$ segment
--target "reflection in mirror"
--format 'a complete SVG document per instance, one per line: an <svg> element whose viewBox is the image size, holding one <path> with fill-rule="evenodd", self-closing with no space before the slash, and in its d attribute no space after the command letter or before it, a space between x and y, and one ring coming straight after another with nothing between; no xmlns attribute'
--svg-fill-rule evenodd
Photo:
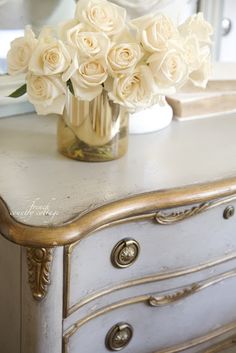
<svg viewBox="0 0 236 353"><path fill-rule="evenodd" d="M139 0L110 0L118 5L126 7L129 17L137 17L149 13L153 13L161 11L172 17L174 21L179 23L184 21L186 17L199 10L204 12L206 18L213 24L215 31L214 44L215 42L214 57L217 60L230 61L236 61L236 48L233 42L236 30L233 21L232 14L236 12L236 0ZM73 17L76 0L0 0L0 74L6 72L6 54L9 48L9 44L12 39L21 35L22 31L26 24L30 24L37 33L43 25L54 24L58 23ZM223 37L221 25L226 23L230 23L230 28Z"/></svg>
<svg viewBox="0 0 236 353"><path fill-rule="evenodd" d="M196 12L197 4L197 0L151 0L147 1L139 0L111 0L115 3L126 8L128 13L129 17L133 18L141 16L148 14L154 14L160 11L164 12L166 14L171 17L174 21L180 23L184 21L188 16Z"/></svg>
<svg viewBox="0 0 236 353"><path fill-rule="evenodd" d="M21 35L22 31L26 24L31 24L35 32L37 32L45 25L61 22L73 17L75 5L75 0L70 0L0 0L0 33L1 43L5 43L0 47L0 73L6 73L6 56L11 40ZM145 1L141 0L111 0L115 3L126 8L130 17L137 17L147 13L154 13L162 10L172 17L174 21L181 22L188 16L195 12L197 0L149 0Z"/></svg>
<svg viewBox="0 0 236 353"><path fill-rule="evenodd" d="M6 73L6 54L9 49L10 43L13 39L22 35L25 25L30 24L37 33L44 25L53 25L59 22L61 22L73 17L74 14L75 4L74 0L0 0L0 70L0 74Z"/></svg>

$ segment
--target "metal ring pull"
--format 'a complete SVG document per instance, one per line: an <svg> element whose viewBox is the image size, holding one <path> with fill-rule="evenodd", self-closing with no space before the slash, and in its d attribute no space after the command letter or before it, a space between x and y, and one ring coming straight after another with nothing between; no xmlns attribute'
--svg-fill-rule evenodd
<svg viewBox="0 0 236 353"><path fill-rule="evenodd" d="M234 216L235 210L233 206L229 206L225 208L223 215L224 219L228 219Z"/></svg>
<svg viewBox="0 0 236 353"><path fill-rule="evenodd" d="M132 326L126 323L119 323L115 325L109 330L109 331L106 337L106 341L105 341L107 349L111 351L119 351L126 347L130 342L132 338L133 334L133 330Z"/></svg>
<svg viewBox="0 0 236 353"><path fill-rule="evenodd" d="M138 242L133 239L127 238L126 238L117 243L113 249L111 255L111 261L113 265L114 266L118 268L126 268L132 265L137 259L140 251L140 247Z"/></svg>

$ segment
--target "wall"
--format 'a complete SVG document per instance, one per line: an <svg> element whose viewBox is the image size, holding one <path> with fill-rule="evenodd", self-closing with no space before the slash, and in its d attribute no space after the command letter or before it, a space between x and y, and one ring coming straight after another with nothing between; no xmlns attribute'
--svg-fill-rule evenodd
<svg viewBox="0 0 236 353"><path fill-rule="evenodd" d="M234 0L225 0L224 3L224 11L223 18L227 18L231 20L231 22L232 26L230 31L226 36L222 36L221 44L220 61L229 62L236 62L236 44L235 40L236 36L236 1Z"/></svg>

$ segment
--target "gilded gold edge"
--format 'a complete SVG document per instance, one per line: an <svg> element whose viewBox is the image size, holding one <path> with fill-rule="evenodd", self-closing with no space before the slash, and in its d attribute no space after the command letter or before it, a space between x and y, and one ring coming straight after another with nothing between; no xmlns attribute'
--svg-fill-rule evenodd
<svg viewBox="0 0 236 353"><path fill-rule="evenodd" d="M232 271L227 272L222 275L215 276L215 277L208 280L198 282L191 285L183 288L167 295L157 296L149 296L148 303L150 306L154 307L158 307L165 306L186 298L203 290L207 288L217 284L227 279L232 278L236 276L236 270L232 270Z"/></svg>
<svg viewBox="0 0 236 353"><path fill-rule="evenodd" d="M71 250L70 246L64 246L63 265L64 270L63 279L63 317L66 318L67 316L69 306L70 290L70 282L68 276L69 273L71 273Z"/></svg>
<svg viewBox="0 0 236 353"><path fill-rule="evenodd" d="M71 337L84 325L93 319L99 317L112 311L120 308L139 303L146 303L150 305L150 301L153 297L153 295L142 295L117 302L109 306L100 309L85 317L77 322L70 328L66 332L63 337L64 351L67 352L67 346ZM207 280L196 283L202 287L196 290L193 290L192 295L211 286L221 282L227 279L232 278L236 276L236 270L227 272L222 275L215 276ZM160 351L155 353L175 353L179 352L183 349L181 344L181 349L169 350L170 349ZM196 346L193 342L192 346L186 347L186 349ZM167 305L174 302L170 299L170 303L164 304L163 305ZM177 297L176 301L180 300L182 299ZM236 328L236 322L234 322L234 328ZM180 346L175 346L178 347Z"/></svg>
<svg viewBox="0 0 236 353"><path fill-rule="evenodd" d="M212 346L211 346L207 348L202 351L202 350L196 353L221 353L224 351L222 350L233 348L231 347L236 347L236 335L234 335L227 338L223 341L217 343Z"/></svg>
<svg viewBox="0 0 236 353"><path fill-rule="evenodd" d="M223 326L216 330L212 331L206 335L199 337L189 341L185 342L182 344L176 345L172 347L165 349L159 350L152 353L179 353L187 350L201 345L212 340L220 337L236 329L236 321L229 324ZM200 352L203 353L208 353L206 352ZM211 352L214 353L214 352L215 351Z"/></svg>
<svg viewBox="0 0 236 353"><path fill-rule="evenodd" d="M53 248L31 248L27 247L26 250L27 261L28 275L28 280L33 298L37 301L42 301L46 296L48 292L48 288L51 283L51 279L50 279L52 267L53 257ZM37 252L38 250L40 253L40 257L38 257Z"/></svg>
<svg viewBox="0 0 236 353"><path fill-rule="evenodd" d="M84 298L76 304L70 307L69 306L69 292L66 291L66 288L70 288L70 269L69 267L66 275L67 281L67 286L64 291L66 299L67 305L67 309L65 312L65 318L74 313L83 306L96 299L103 296L120 290L139 285L171 279L187 275L204 270L208 269L215 266L220 265L229 261L236 259L236 253L234 253L213 261L210 261L193 267L185 268L180 269L177 271L166 273L157 273L159 274L144 277L134 280L132 280L118 284L119 285L111 287L105 289L90 296Z"/></svg>
<svg viewBox="0 0 236 353"><path fill-rule="evenodd" d="M68 245L78 241L87 235L105 226L108 226L115 221L126 219L130 217L148 213L158 210L184 206L215 200L229 196L235 195L236 191L236 177L203 184L196 184L184 187L143 193L109 203L99 207L60 225L51 227L47 226L34 226L22 223L16 220L12 215L7 205L4 200L0 197L0 233L7 239L19 245L30 247L51 247Z"/></svg>
<svg viewBox="0 0 236 353"><path fill-rule="evenodd" d="M110 227L115 226L121 224L128 223L134 221L150 220L151 219L155 220L155 218L157 214L157 212L149 212L151 213L146 213L133 216L125 217L121 219L115 220L100 226L95 229L88 234L86 234L87 236L92 234L93 233L104 229ZM206 202L205 204L200 204L199 207L199 212L192 215L192 217L209 210L220 206L236 200L236 195L214 201L210 202ZM79 240L71 244L70 243L71 251L71 252L74 250L72 249L78 245L78 243L83 239L79 239ZM187 217L181 219L182 222L185 218L189 218L189 216L185 216ZM186 205L181 205L179 206L175 206L178 207L184 206ZM174 206L173 206L169 208L174 208Z"/></svg>
<svg viewBox="0 0 236 353"><path fill-rule="evenodd" d="M114 287L114 289L109 289L88 297L76 304L69 308L69 294L65 289L65 298L66 304L64 314L66 318L77 310L82 306L102 296L124 288L141 284L148 283L155 281L153 279L145 281L137 282L133 283L133 280L130 285L130 281L126 286L126 283L121 286ZM133 216L112 222L103 226L99 227L96 231L103 229L107 227L128 222L155 218L156 212L141 215ZM235 200L236 196L232 196L226 198L209 203L199 205L199 209L198 214L217 207ZM70 281L71 273L70 269L66 268L65 267L66 284L65 288L70 288ZM70 250L68 255L69 259L66 261L71 262L70 257L73 250L78 245L81 240L80 240L68 246ZM201 270L199 269L188 272L191 273ZM189 218L188 214L185 218ZM195 212L193 216L197 214ZM177 275L176 278L181 275ZM204 267L200 269L205 269ZM173 278L172 276L168 278ZM215 264L211 265L214 266ZM183 218L180 219L183 220Z"/></svg>

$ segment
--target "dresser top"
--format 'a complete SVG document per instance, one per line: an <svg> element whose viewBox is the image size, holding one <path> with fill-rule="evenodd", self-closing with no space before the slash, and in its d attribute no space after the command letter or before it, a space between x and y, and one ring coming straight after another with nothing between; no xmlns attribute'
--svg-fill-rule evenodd
<svg viewBox="0 0 236 353"><path fill-rule="evenodd" d="M56 145L56 117L39 117L34 114L29 115L0 119L0 195L7 203L15 217L20 221L36 225L62 222L85 210L95 208L103 204L133 195L150 191L165 189L228 178L236 176L236 115L191 121L182 123L174 121L168 128L156 133L130 136L128 154L119 160L103 163L88 163L71 160L59 154ZM43 210L47 205L49 210L49 216Z"/></svg>

